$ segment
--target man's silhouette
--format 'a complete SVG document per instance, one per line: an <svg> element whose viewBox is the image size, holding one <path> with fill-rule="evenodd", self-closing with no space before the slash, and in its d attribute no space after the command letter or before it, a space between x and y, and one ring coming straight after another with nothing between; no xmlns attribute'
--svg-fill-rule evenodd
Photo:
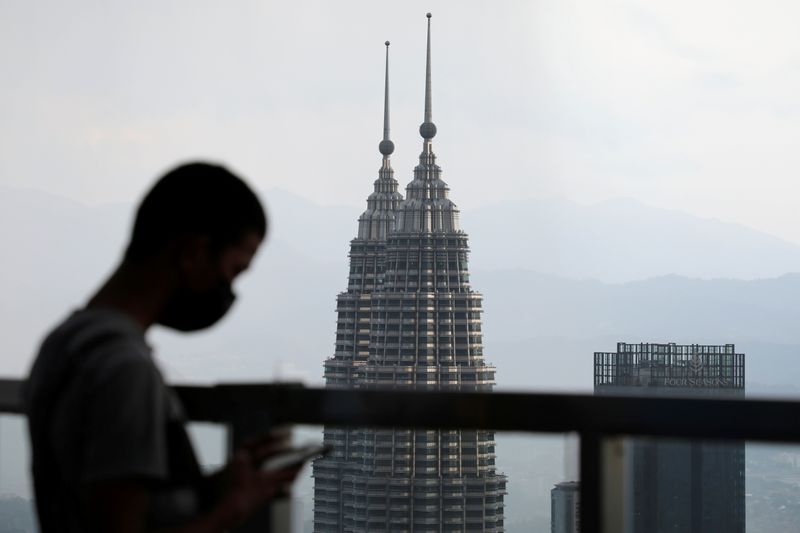
<svg viewBox="0 0 800 533"><path fill-rule="evenodd" d="M237 452L229 465L219 475L203 477L185 431L181 402L165 384L144 336L153 324L187 332L207 328L219 320L234 302L233 280L248 267L266 234L267 222L263 208L254 193L243 181L224 168L199 162L178 167L160 179L141 202L123 262L84 307L72 313L46 337L33 366L26 391L36 503L42 532L132 532L171 530L186 532L227 531L268 502L296 474L296 470L267 474L258 467L261 460L274 451L272 441L265 440Z"/></svg>

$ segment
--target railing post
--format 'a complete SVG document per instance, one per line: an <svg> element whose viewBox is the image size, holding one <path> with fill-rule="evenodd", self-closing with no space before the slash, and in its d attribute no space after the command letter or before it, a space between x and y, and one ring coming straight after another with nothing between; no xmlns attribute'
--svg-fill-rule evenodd
<svg viewBox="0 0 800 533"><path fill-rule="evenodd" d="M609 437L587 432L580 435L580 524L582 533L628 533L628 527L625 507L630 495L625 492L628 486L625 451L625 440L621 437Z"/></svg>
<svg viewBox="0 0 800 533"><path fill-rule="evenodd" d="M630 485L627 476L625 439L621 437L606 437L601 440L601 459L600 468L601 476L600 480L601 484L600 500L601 510L601 527L603 532L625 533L629 531L627 522L626 505L630 505L632 495L628 494L627 489Z"/></svg>
<svg viewBox="0 0 800 533"><path fill-rule="evenodd" d="M580 498L579 502L580 516L580 533L601 533L602 506L600 499L601 476L600 465L601 460L600 443L600 436L594 433L582 432L580 436L580 465L579 469L580 479Z"/></svg>

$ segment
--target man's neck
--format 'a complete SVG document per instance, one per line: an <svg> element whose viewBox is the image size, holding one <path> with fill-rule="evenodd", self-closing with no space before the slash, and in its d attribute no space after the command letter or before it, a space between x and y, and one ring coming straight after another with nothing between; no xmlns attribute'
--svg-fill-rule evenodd
<svg viewBox="0 0 800 533"><path fill-rule="evenodd" d="M145 331L156 322L166 300L168 292L167 283L162 271L152 262L132 263L124 261L90 300L87 307L92 308L110 308L126 314L132 318Z"/></svg>

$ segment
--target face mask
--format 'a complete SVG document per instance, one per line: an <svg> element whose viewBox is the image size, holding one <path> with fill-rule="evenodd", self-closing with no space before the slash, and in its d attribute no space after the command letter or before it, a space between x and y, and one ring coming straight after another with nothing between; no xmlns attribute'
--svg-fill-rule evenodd
<svg viewBox="0 0 800 533"><path fill-rule="evenodd" d="M201 292L192 291L185 288L179 288L170 298L158 319L157 323L169 328L185 332L200 330L211 326L224 316L232 305L235 299L230 283L223 282L216 286Z"/></svg>

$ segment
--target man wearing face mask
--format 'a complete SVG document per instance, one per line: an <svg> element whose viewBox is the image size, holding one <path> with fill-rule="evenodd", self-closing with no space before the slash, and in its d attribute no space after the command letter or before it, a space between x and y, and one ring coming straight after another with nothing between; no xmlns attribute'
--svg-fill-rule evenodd
<svg viewBox="0 0 800 533"><path fill-rule="evenodd" d="M266 474L258 464L278 446L268 440L238 451L223 473L208 477L202 474L186 434L181 404L164 382L144 336L153 324L185 332L207 329L224 316L234 302L233 281L248 267L268 231L265 213L255 194L243 181L221 166L193 162L170 171L153 186L138 208L131 238L121 264L83 308L73 312L45 338L32 369L25 392L32 448L32 465L37 508L41 532L129 532L160 531L201 532L228 531L265 505L298 473L296 469Z"/></svg>

